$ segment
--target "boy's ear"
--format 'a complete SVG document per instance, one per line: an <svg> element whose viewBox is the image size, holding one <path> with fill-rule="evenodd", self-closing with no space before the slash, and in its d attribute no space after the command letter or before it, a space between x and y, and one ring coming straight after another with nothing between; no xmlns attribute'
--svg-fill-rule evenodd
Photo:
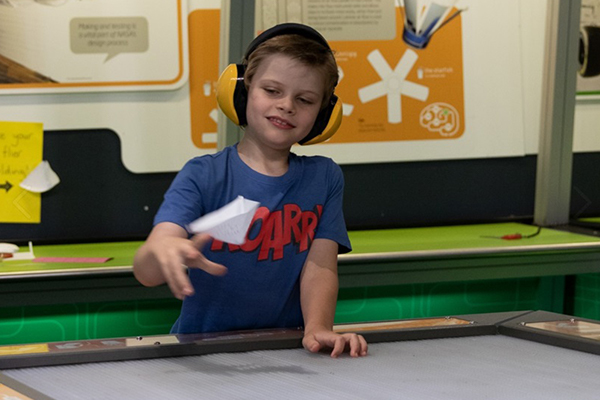
<svg viewBox="0 0 600 400"><path fill-rule="evenodd" d="M245 66L241 64L230 64L222 73L218 80L216 89L217 95L217 102L219 107L227 117L237 125L244 126L247 124L246 114L247 96L247 91L244 82L244 78Z"/></svg>

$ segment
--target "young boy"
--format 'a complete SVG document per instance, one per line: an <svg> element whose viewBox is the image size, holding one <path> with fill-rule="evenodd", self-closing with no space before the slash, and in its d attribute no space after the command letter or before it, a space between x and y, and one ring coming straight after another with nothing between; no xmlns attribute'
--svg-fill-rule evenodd
<svg viewBox="0 0 600 400"><path fill-rule="evenodd" d="M312 28L298 24L283 24L267 30L251 43L240 69L245 72L242 99L246 103L236 116L245 127L243 138L238 143L215 154L195 158L188 162L175 178L155 219L155 225L146 242L137 252L134 262L134 274L143 285L152 286L167 283L176 297L184 300L181 313L172 330L175 334L284 327L304 327L303 347L312 352L331 347L331 357L338 357L346 348L352 357L367 355L367 343L361 335L333 333L332 329L338 290L337 254L351 251L342 211L343 179L341 169L329 158L298 156L291 152L292 145L320 134L321 128L312 129L330 103L339 77L333 53L324 38ZM201 216L217 209L235 199L239 195L260 203L243 245L239 246L221 242L204 234L189 236L185 226Z"/></svg>

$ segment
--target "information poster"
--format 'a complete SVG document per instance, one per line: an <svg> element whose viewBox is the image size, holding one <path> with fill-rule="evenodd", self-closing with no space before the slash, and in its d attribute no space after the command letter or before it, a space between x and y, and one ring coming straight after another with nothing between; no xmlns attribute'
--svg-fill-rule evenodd
<svg viewBox="0 0 600 400"><path fill-rule="evenodd" d="M42 123L0 122L0 223L39 223L41 218L41 193L33 193L18 186L42 160L43 142L43 128Z"/></svg>
<svg viewBox="0 0 600 400"><path fill-rule="evenodd" d="M185 83L185 74L182 38L184 34L182 0L0 0L0 94L13 93L125 90L145 90L172 89Z"/></svg>
<svg viewBox="0 0 600 400"><path fill-rule="evenodd" d="M388 142L414 140L444 140L460 138L465 129L465 122L461 9L454 7L456 1L433 1L405 0L402 7L392 0L348 1L313 0L261 0L257 5L256 19L257 31L263 30L280 22L282 17L287 21L303 22L315 28L326 37L335 52L341 79L335 92L344 104L343 133L335 135L328 143Z"/></svg>
<svg viewBox="0 0 600 400"><path fill-rule="evenodd" d="M331 143L381 142L413 140L444 140L460 138L465 129L461 20L457 10L451 8L437 9L430 7L423 10L421 14L410 15L406 8L395 8L396 30L394 40L346 41L332 41L331 46L336 49L336 57L342 78L336 91L344 105L344 134L333 136ZM418 19L424 19L419 30L424 37L421 42L407 43L405 31L416 25ZM429 36L424 32L435 29L424 25L433 24L450 13L457 13L457 17ZM429 17L427 12L437 14Z"/></svg>
<svg viewBox="0 0 600 400"><path fill-rule="evenodd" d="M524 121L524 116L522 64L520 0L506 0L501 8L492 0L435 0L418 2L422 7L410 9L408 1L380 0L257 0L256 31L284 21L328 25L323 33L335 50L342 78L336 90L345 108L341 129L330 141L313 146L295 146L297 154L329 156L339 163L388 162L524 155ZM41 121L46 130L111 129L120 139L123 165L132 173L177 172L190 157L216 152L217 110L215 87L219 74L221 0L0 0L0 75L6 72L2 56L56 82L0 83L0 120ZM105 21L92 18L112 18L116 25L136 22L136 29L149 32L146 39L133 41L127 51L94 53L72 37L73 30L83 35L93 25L100 31ZM360 35L350 22L360 22Z"/></svg>
<svg viewBox="0 0 600 400"><path fill-rule="evenodd" d="M326 155L341 163L386 162L516 156L525 155L523 119L523 99L520 6L519 0L507 0L499 7L497 2L476 0L370 0L366 1L314 0L260 0L255 11L255 26L257 33L278 23L299 22L318 27L333 49L339 66L340 80L335 92L343 103L343 118L340 130L329 141L313 146L296 146L294 152L304 155Z"/></svg>

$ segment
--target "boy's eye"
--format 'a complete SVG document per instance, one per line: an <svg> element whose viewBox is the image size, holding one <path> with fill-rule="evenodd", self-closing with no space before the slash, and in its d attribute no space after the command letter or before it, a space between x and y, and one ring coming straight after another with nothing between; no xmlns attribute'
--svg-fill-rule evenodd
<svg viewBox="0 0 600 400"><path fill-rule="evenodd" d="M269 88L264 88L265 89L263 90L269 94L276 94L279 92L275 89Z"/></svg>
<svg viewBox="0 0 600 400"><path fill-rule="evenodd" d="M310 105L314 104L314 101L310 99L304 98L299 98L299 100L300 102L305 104Z"/></svg>

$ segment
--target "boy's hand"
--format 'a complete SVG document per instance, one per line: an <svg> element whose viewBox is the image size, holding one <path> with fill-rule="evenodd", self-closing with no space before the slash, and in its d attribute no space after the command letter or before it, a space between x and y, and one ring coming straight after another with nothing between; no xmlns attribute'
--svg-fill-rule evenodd
<svg viewBox="0 0 600 400"><path fill-rule="evenodd" d="M328 330L321 330L323 331L312 332L306 332L302 342L304 348L311 352L317 352L324 348L332 348L331 357L336 358L340 355L348 348L351 357L367 356L368 346L366 341L363 336L352 333L339 334Z"/></svg>
<svg viewBox="0 0 600 400"><path fill-rule="evenodd" d="M200 250L211 237L206 234L199 234L194 236L190 239L170 238L167 240L165 253L159 256L159 260L162 272L166 282L176 298L181 299L194 294L193 288L187 274L186 268L196 268L201 269L210 274L215 275L223 275L227 273L227 268L220 264L215 263L209 260L202 254Z"/></svg>
<svg viewBox="0 0 600 400"><path fill-rule="evenodd" d="M159 224L155 228L147 241L138 252L134 260L134 273L139 281L146 286L155 286L166 282L176 298L181 299L195 294L187 273L187 268L199 268L213 275L223 275L228 272L226 267L209 260L200 252L211 236L205 234L198 234L188 239L184 230L173 224Z"/></svg>
<svg viewBox="0 0 600 400"><path fill-rule="evenodd" d="M194 246L195 252L189 254L184 264L188 267L201 269L212 275L223 275L227 273L227 268L221 264L218 264L207 259L200 251L211 238L211 236L207 234L196 234L190 239Z"/></svg>

